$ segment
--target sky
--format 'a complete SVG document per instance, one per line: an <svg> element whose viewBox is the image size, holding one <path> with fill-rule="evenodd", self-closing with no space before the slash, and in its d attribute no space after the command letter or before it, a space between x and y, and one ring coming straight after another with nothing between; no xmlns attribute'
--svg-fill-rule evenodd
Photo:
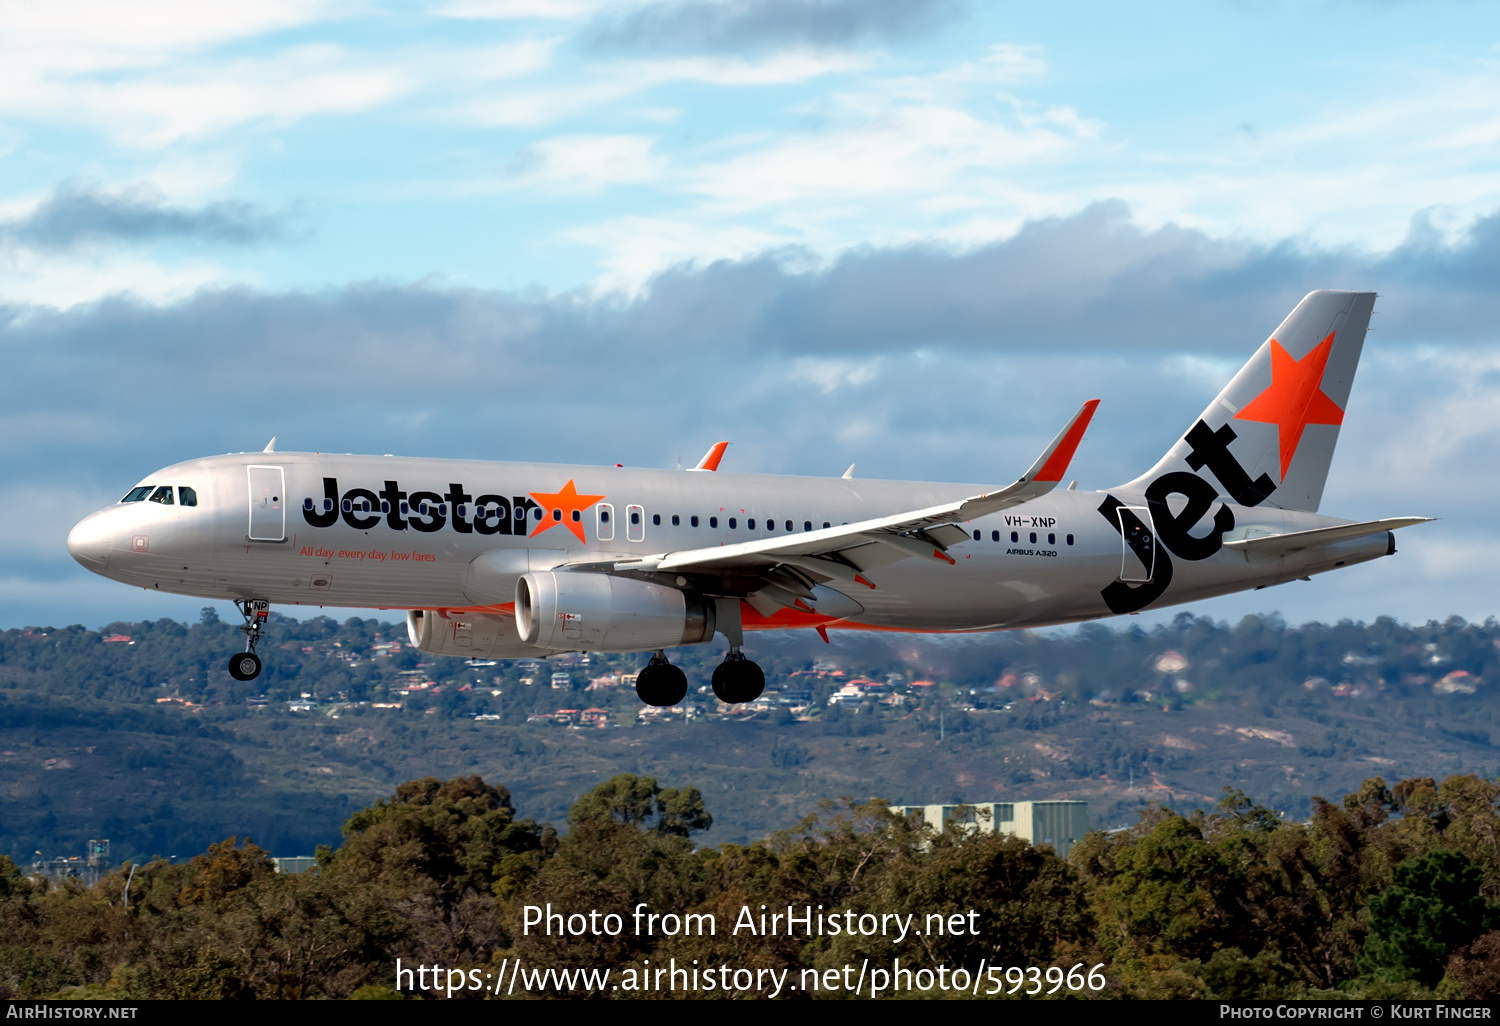
<svg viewBox="0 0 1500 1026"><path fill-rule="evenodd" d="M259 449L275 434L279 448L669 467L729 438L725 470L824 475L1003 483L1014 478L1087 397L1104 401L1072 469L1084 489L1116 485L1149 468L1308 290L1366 288L1381 293L1321 511L1354 519L1420 514L1441 519L1398 535L1399 556L1302 582L1185 607L1221 619L1276 611L1291 622L1496 616L1500 344L1500 7L1467 2L984 3L950 0L449 0L426 5L306 0L237 5L0 1L0 458L0 627L196 616L202 600L149 594L90 575L66 555L67 528L158 467L196 456Z"/></svg>

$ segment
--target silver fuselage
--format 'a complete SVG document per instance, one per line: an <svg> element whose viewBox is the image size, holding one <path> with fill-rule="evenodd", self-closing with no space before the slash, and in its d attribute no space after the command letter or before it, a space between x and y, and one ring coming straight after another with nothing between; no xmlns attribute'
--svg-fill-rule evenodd
<svg viewBox="0 0 1500 1026"><path fill-rule="evenodd" d="M114 504L82 520L69 535L69 549L83 566L111 579L148 589L216 599L265 600L275 604L508 614L510 598L494 577L492 555L483 581L475 578L475 560L502 551L517 574L567 563L630 558L766 538L863 520L964 498L985 491L984 485L883 481L305 453L252 453L204 458L166 467L140 483L176 489L172 506L145 499ZM1107 588L1143 588L1142 576L1169 581L1145 606L1154 608L1272 584L1386 555L1393 549L1386 534L1261 559L1221 547L1205 558L1180 559L1161 547L1152 568L1126 549L1115 513L1100 511L1110 501L1144 506L1142 497L1116 489L1106 492L1059 490L999 514L962 524L972 539L949 547L946 559L905 558L868 572L873 588L837 582L815 618L791 610L765 619L746 606L745 627L815 626L933 632L981 631L1076 622L1125 611L1105 599ZM1346 523L1316 514L1230 504L1234 524L1224 541ZM534 497L557 494L571 481L579 496L601 496L578 512L554 510ZM1205 535L1224 502L1216 502L1192 531ZM475 523L476 500L488 496L483 522ZM180 504L184 486L196 494L196 506Z"/></svg>

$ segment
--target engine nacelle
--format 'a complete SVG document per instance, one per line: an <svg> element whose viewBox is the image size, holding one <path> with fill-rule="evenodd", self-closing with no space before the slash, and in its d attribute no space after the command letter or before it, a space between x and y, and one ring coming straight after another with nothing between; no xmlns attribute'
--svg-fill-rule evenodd
<svg viewBox="0 0 1500 1026"><path fill-rule="evenodd" d="M407 615L408 636L413 646L426 653L464 658L484 658L507 659L535 657L536 652L517 637L515 622L512 617L467 613L462 614L428 610L410 610Z"/></svg>
<svg viewBox="0 0 1500 1026"><path fill-rule="evenodd" d="M601 574L560 570L526 573L516 583L515 620L520 639L537 648L612 651L646 651L710 641L716 629L714 600L644 581Z"/></svg>

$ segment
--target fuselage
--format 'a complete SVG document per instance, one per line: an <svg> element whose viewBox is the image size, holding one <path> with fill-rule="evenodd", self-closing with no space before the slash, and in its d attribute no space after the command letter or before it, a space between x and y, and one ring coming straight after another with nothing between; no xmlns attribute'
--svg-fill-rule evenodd
<svg viewBox="0 0 1500 1026"><path fill-rule="evenodd" d="M121 501L87 517L69 534L69 550L82 565L103 576L144 588L214 599L263 600L274 604L509 614L516 577L530 570L780 537L936 505L986 491L985 485L780 476L312 453L251 453L198 459L169 466L147 477ZM1141 495L1061 489L1009 510L958 525L970 534L940 558L905 558L867 572L871 586L833 582L812 614L791 607L766 617L744 606L746 629L809 626L922 631L980 631L1074 622L1260 587L1387 555L1394 548L1385 534L1258 559L1222 546L1223 541L1347 523L1316 514L1216 500L1194 524L1179 525L1175 541L1158 527L1146 558L1128 544L1117 507L1147 507Z"/></svg>

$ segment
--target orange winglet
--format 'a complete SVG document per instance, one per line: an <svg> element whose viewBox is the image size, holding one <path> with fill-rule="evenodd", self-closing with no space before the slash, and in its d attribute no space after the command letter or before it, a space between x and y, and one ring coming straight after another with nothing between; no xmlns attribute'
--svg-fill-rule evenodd
<svg viewBox="0 0 1500 1026"><path fill-rule="evenodd" d="M875 591L876 586L861 575L857 573L854 578L856 582L861 584Z"/></svg>
<svg viewBox="0 0 1500 1026"><path fill-rule="evenodd" d="M945 560L951 565L956 565L956 560L940 550L935 548L932 553L934 558Z"/></svg>
<svg viewBox="0 0 1500 1026"><path fill-rule="evenodd" d="M727 449L728 440L715 443L694 469L711 472L716 471Z"/></svg>
<svg viewBox="0 0 1500 1026"><path fill-rule="evenodd" d="M817 624L814 628L826 645L830 643L830 640L826 628L823 624Z"/></svg>
<svg viewBox="0 0 1500 1026"><path fill-rule="evenodd" d="M1033 479L1040 482L1056 482L1062 479L1074 455L1101 400L1094 399L1086 402L1074 421L1069 427L1059 445Z"/></svg>

